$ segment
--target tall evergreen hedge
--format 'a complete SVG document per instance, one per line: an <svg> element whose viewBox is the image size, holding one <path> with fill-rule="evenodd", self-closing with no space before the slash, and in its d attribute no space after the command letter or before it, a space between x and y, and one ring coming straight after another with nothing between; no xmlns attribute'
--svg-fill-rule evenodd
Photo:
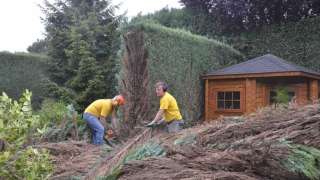
<svg viewBox="0 0 320 180"><path fill-rule="evenodd" d="M124 34L135 31L143 31L144 37L144 45L148 55L147 61L148 79L148 92L145 94L151 97L149 98L150 104L149 109L144 110L149 112L149 119L146 121L151 121L159 107L159 100L156 96L154 86L155 83L159 80L167 82L169 86L169 92L176 98L184 119L189 123L197 120L200 118L203 111L203 92L203 82L200 78L200 76L209 70L221 68L228 65L236 63L242 60L243 56L238 51L227 45L215 40L193 34L189 32L179 29L173 29L149 22L142 23L132 24L125 28L123 32ZM126 77L127 70L122 66L123 77Z"/></svg>
<svg viewBox="0 0 320 180"><path fill-rule="evenodd" d="M18 53L0 52L0 93L4 92L8 94L10 97L14 97L16 100L20 96L25 89L29 89L33 94L33 101L37 106L42 99L45 93L43 85L43 80L47 79L46 72L46 67L45 63L47 58L48 57L34 54Z"/></svg>
<svg viewBox="0 0 320 180"><path fill-rule="evenodd" d="M231 39L230 43L249 58L257 57L263 55L267 53L271 53L284 59L320 72L320 18L318 17L301 20L298 22L294 22L282 24L277 24L264 27L254 32L249 32L243 33L239 36L229 38Z"/></svg>

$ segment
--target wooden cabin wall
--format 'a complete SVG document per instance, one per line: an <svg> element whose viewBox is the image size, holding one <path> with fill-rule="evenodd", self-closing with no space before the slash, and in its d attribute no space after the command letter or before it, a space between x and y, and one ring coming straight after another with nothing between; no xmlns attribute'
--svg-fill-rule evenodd
<svg viewBox="0 0 320 180"><path fill-rule="evenodd" d="M269 95L267 89L268 91L267 85L265 83L257 82L256 99L256 105L257 109L262 108L268 105L269 104L268 99L269 101Z"/></svg>
<svg viewBox="0 0 320 180"><path fill-rule="evenodd" d="M222 115L227 116L235 116L254 112L258 109L270 105L270 90L274 87L276 83L264 79L263 81L257 80L253 78L246 78L248 79L216 80L206 80L205 105L205 119L210 120L215 119ZM318 80L306 79L301 79L293 83L289 79L287 86L289 89L295 92L296 102L300 105L304 105L313 101L318 100L320 92L320 84ZM234 111L232 110L217 110L217 100L216 93L219 91L240 91L241 97L241 110ZM287 81L282 81L283 83Z"/></svg>
<svg viewBox="0 0 320 180"><path fill-rule="evenodd" d="M257 107L257 86L256 79L254 78L248 78L244 81L246 82L245 93L246 95L245 100L246 108L244 112L245 113L251 113L256 111Z"/></svg>
<svg viewBox="0 0 320 180"><path fill-rule="evenodd" d="M206 84L207 86L206 91L205 105L206 103L205 112L205 118L206 120L210 120L218 118L220 115L229 116L235 116L240 115L244 112L246 107L245 102L245 91L246 83L245 79L237 79L233 80L208 80ZM217 100L216 93L219 91L240 91L240 95L241 101L240 103L241 109L240 111L234 111L230 110L220 111L217 110L217 103L216 105Z"/></svg>
<svg viewBox="0 0 320 180"><path fill-rule="evenodd" d="M319 92L318 87L319 85L318 80L310 80L309 84L310 86L309 91L310 89L310 100L311 102L315 102L317 101L319 97L318 98Z"/></svg>

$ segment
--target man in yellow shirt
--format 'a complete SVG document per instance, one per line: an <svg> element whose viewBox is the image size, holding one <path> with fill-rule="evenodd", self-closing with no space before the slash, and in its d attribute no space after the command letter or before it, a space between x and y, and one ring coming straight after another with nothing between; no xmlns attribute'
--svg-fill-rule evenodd
<svg viewBox="0 0 320 180"><path fill-rule="evenodd" d="M173 132L177 132L181 130L184 123L184 122L180 113L178 105L175 98L170 94L167 91L168 87L166 83L160 81L160 82L156 83L155 87L157 96L160 97L160 107L153 121L146 126L152 126L155 124L165 123L166 125L167 130L169 133Z"/></svg>
<svg viewBox="0 0 320 180"><path fill-rule="evenodd" d="M105 129L101 122L105 122L107 117L111 115L112 121L113 122L117 121L116 120L116 113L115 109L117 106L124 105L125 101L124 97L122 95L118 95L111 99L100 99L95 101L88 106L85 110L84 115L83 113L83 118L91 129L93 133L92 140L93 144L99 145L103 144L103 140L104 134Z"/></svg>

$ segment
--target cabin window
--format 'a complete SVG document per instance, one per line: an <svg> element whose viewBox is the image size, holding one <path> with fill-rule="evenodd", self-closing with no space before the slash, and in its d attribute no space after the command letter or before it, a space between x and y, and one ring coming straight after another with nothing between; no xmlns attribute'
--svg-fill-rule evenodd
<svg viewBox="0 0 320 180"><path fill-rule="evenodd" d="M276 91L272 91L274 90L270 91L270 99L269 100L270 104L272 104L276 103L275 96L276 98ZM288 91L289 101L290 102L295 95L295 92L293 91Z"/></svg>
<svg viewBox="0 0 320 180"><path fill-rule="evenodd" d="M228 109L232 110L233 109L239 110L240 108L240 91L219 91L217 94L217 106L219 110L223 110Z"/></svg>

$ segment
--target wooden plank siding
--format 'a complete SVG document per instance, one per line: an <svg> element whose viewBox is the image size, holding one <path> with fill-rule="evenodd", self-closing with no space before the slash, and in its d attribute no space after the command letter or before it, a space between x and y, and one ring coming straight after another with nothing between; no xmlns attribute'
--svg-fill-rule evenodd
<svg viewBox="0 0 320 180"><path fill-rule="evenodd" d="M266 84L257 82L256 85L257 85L256 96L256 103L257 109L267 106L269 103L268 104L268 99L269 95L267 93L267 86Z"/></svg>
<svg viewBox="0 0 320 180"><path fill-rule="evenodd" d="M208 92L209 86L209 80L205 80L205 111L204 116L206 121L209 117L208 116L208 112L209 108L208 106L209 98L208 100L209 95L208 97L209 94L209 90Z"/></svg>
<svg viewBox="0 0 320 180"><path fill-rule="evenodd" d="M251 113L256 111L257 105L257 92L256 79L251 79L247 78L245 82L246 86L245 85L246 99L246 108L245 113Z"/></svg>
<svg viewBox="0 0 320 180"><path fill-rule="evenodd" d="M218 118L220 115L233 116L242 115L245 111L245 79L240 79L242 80L236 79L238 80L209 80L208 83L208 88L207 103L206 101L207 106L206 111L207 115L206 116L206 120L210 120ZM219 92L220 91L240 91L240 110L218 110L217 105L217 92Z"/></svg>
<svg viewBox="0 0 320 180"><path fill-rule="evenodd" d="M236 116L240 115L247 114L254 112L258 109L270 105L270 91L277 87L277 85L282 85L286 86L289 90L294 92L296 97L296 102L300 105L304 105L308 103L316 101L319 97L320 85L317 79L301 79L297 81L293 81L288 79L286 82L282 80L280 84L275 79L264 81L258 80L254 78L244 78L242 79L206 79L205 82L205 120L212 120L217 118L222 115L225 116ZM229 110L231 109L218 110L217 105L217 93L220 91L224 92L231 91L240 91L240 110Z"/></svg>
<svg viewBox="0 0 320 180"><path fill-rule="evenodd" d="M319 87L318 82L318 80L310 80L310 89L309 87L310 93L309 91L310 97L310 101L313 103L317 101L319 97L318 96L319 92L318 91L318 85Z"/></svg>
<svg viewBox="0 0 320 180"><path fill-rule="evenodd" d="M297 102L299 105L303 105L307 104L309 99L308 84L307 82L303 83L300 83L295 85L296 89L297 89L297 93L296 98L297 96Z"/></svg>

